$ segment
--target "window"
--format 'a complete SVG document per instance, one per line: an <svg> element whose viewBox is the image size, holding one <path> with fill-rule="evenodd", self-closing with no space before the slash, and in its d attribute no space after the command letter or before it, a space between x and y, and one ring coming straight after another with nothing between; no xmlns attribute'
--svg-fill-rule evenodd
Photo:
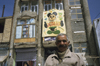
<svg viewBox="0 0 100 66"><path fill-rule="evenodd" d="M37 12L38 15L38 1L35 1L31 3L31 11L33 12Z"/></svg>
<svg viewBox="0 0 100 66"><path fill-rule="evenodd" d="M21 3L21 12L29 10L28 9L28 2L24 2L26 1L22 2Z"/></svg>
<svg viewBox="0 0 100 66"><path fill-rule="evenodd" d="M17 21L16 34L16 39L23 38L31 38L35 37L35 19L33 17L32 19L20 20Z"/></svg>
<svg viewBox="0 0 100 66"><path fill-rule="evenodd" d="M4 29L5 20L0 20L0 33L3 33Z"/></svg>
<svg viewBox="0 0 100 66"><path fill-rule="evenodd" d="M75 53L86 52L87 43L75 43L73 44L74 48L74 51Z"/></svg>
<svg viewBox="0 0 100 66"><path fill-rule="evenodd" d="M63 5L62 0L56 0L55 4L55 8L59 10L63 10Z"/></svg>
<svg viewBox="0 0 100 66"><path fill-rule="evenodd" d="M22 1L21 4L21 12L31 10L31 12L37 12L38 15L38 0L34 0L36 1L28 1L30 2L26 1Z"/></svg>
<svg viewBox="0 0 100 66"><path fill-rule="evenodd" d="M63 4L62 0L45 0L44 3L44 11L48 11L49 10L53 8L51 7L54 7L59 10L63 10ZM53 6L53 4L54 4L54 5Z"/></svg>
<svg viewBox="0 0 100 66"><path fill-rule="evenodd" d="M80 0L69 0L69 4L72 5L80 5Z"/></svg>
<svg viewBox="0 0 100 66"><path fill-rule="evenodd" d="M52 9L52 2L51 4L52 0L45 0L44 3L44 11L46 11Z"/></svg>
<svg viewBox="0 0 100 66"><path fill-rule="evenodd" d="M82 16L82 12L80 8L75 8L77 9L73 8L75 9L71 9L71 19L84 18Z"/></svg>

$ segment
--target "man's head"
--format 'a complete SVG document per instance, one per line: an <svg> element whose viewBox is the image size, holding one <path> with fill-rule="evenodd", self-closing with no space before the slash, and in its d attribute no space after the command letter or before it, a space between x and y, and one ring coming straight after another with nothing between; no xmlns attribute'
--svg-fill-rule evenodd
<svg viewBox="0 0 100 66"><path fill-rule="evenodd" d="M58 51L62 52L65 51L67 50L65 49L67 49L70 42L69 40L68 42L68 38L66 34L61 33L57 35L55 44L57 45Z"/></svg>

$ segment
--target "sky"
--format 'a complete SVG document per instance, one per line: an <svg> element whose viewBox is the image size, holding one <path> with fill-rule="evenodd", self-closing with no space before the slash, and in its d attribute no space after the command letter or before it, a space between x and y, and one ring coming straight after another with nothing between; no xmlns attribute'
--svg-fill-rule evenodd
<svg viewBox="0 0 100 66"><path fill-rule="evenodd" d="M91 21L93 22L94 19L99 18L100 18L100 0L87 0L88 2L90 13ZM2 17L3 4L4 6L5 4L4 17L11 16L13 15L14 3L15 0L0 0L0 17Z"/></svg>

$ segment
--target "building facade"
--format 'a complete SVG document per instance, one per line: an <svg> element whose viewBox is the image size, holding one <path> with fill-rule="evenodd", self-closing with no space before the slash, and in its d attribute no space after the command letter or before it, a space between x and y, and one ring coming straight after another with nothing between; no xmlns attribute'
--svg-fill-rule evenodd
<svg viewBox="0 0 100 66"><path fill-rule="evenodd" d="M99 57L100 57L100 18L97 18L99 19L95 19L93 22L93 25L95 37L96 41L96 45L98 52ZM99 63L100 63L100 59L99 58Z"/></svg>
<svg viewBox="0 0 100 66"><path fill-rule="evenodd" d="M10 48L9 50L10 46L11 32L12 21L12 17L1 17L0 20L0 66L7 66L7 64L9 61L9 52Z"/></svg>
<svg viewBox="0 0 100 66"><path fill-rule="evenodd" d="M46 12L50 10L55 9L59 11L63 10L63 17L65 28L65 33L67 34L70 41L70 45L69 47L71 51L76 53L82 56L86 65L89 66L100 66L97 64L99 64L97 52L95 43L94 38L91 21L89 12L87 0L15 0L14 11L13 18L13 22L11 38L10 45L10 53L9 53L11 56L9 60L10 60L9 66L24 66L25 63L29 64L29 66L43 66L45 61L48 56L49 55L55 52L56 47L55 42L55 35L53 36L43 36L43 28L44 24L46 29L47 26L44 21L43 22L45 15L44 17L44 12ZM52 33L54 29L51 29L56 27L50 27L50 29L52 30L47 32L50 34ZM59 32L60 31L55 31L53 32L57 35ZM56 18L58 18L57 16Z"/></svg>

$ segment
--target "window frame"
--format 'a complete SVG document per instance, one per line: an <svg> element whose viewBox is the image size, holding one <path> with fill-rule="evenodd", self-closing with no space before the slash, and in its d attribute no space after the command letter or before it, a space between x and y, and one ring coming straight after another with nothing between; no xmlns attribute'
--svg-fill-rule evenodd
<svg viewBox="0 0 100 66"><path fill-rule="evenodd" d="M81 0L75 0L71 1L69 0L69 5L71 5L70 2L71 2L75 3L72 5L79 5L81 4L76 4L77 1L81 2L79 1Z"/></svg>
<svg viewBox="0 0 100 66"><path fill-rule="evenodd" d="M21 19L20 19L21 18L17 19L16 26L15 35L15 39L24 39L35 38L36 36L36 18L32 17L34 18ZM35 19L35 23L29 24L17 25L19 19L21 21L21 20L25 20L26 24L28 19ZM23 34L23 26L26 26L24 25L28 25L28 37L24 38L23 36L22 38ZM16 38L17 33L16 35L17 31L17 26L22 26L21 35L21 38ZM34 35L35 36L31 37L29 35L30 28L29 30L30 26L30 25L34 25L35 28L33 28L35 32L34 33L33 31Z"/></svg>
<svg viewBox="0 0 100 66"><path fill-rule="evenodd" d="M71 8L70 12L71 12L71 19L82 19L83 17L82 13L82 9L81 8ZM75 12L73 14L71 11L73 9L75 9ZM81 9L81 12L79 13L76 12L78 11L76 10ZM76 15L76 18L72 18L72 15ZM81 15L81 18L78 17L78 15Z"/></svg>
<svg viewBox="0 0 100 66"><path fill-rule="evenodd" d="M85 53L81 50L84 48L86 49L87 47L87 42L76 42L73 44L73 49L75 53ZM82 47L82 44L85 43L86 43L86 47ZM79 49L79 52L75 52L75 49ZM78 46L79 47L75 47L74 44L77 44ZM85 51L86 53L86 50Z"/></svg>
<svg viewBox="0 0 100 66"><path fill-rule="evenodd" d="M56 5L58 5L58 10L63 10L63 4L62 0L61 1L60 3L56 3L56 0L55 3L55 7L57 10Z"/></svg>
<svg viewBox="0 0 100 66"><path fill-rule="evenodd" d="M39 10L39 7L38 0L36 5L32 5L33 0L31 3L31 12L35 12L38 14ZM37 6L37 12L35 9ZM34 6L34 11L32 9Z"/></svg>
<svg viewBox="0 0 100 66"><path fill-rule="evenodd" d="M50 4L45 4L45 2L46 0L44 2L44 11L47 11L51 9L52 9L52 5L52 0L50 0L51 2ZM45 8L47 5L47 10ZM49 8L50 5L50 9Z"/></svg>
<svg viewBox="0 0 100 66"><path fill-rule="evenodd" d="M26 11L28 11L29 9L29 2L27 1L23 1L21 2L20 11L21 12ZM27 6L23 5L22 5L24 2L25 4L28 3L28 5ZM25 9L23 11L22 11L23 7ZM28 9L26 10L25 10L26 7Z"/></svg>

